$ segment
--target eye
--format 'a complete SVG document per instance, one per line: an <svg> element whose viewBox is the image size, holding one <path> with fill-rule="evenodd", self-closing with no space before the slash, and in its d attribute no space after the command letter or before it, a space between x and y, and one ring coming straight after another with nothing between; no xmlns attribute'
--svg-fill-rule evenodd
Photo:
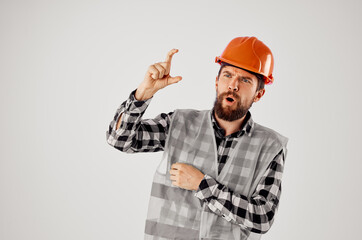
<svg viewBox="0 0 362 240"><path fill-rule="evenodd" d="M250 80L247 78L242 78L242 82L249 83L250 83Z"/></svg>
<svg viewBox="0 0 362 240"><path fill-rule="evenodd" d="M225 77L230 78L232 76L230 74L226 73L224 75Z"/></svg>

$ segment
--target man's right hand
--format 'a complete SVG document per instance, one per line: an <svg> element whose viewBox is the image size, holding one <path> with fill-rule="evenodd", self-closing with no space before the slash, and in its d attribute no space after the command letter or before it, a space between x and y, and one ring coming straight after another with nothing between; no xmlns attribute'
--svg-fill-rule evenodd
<svg viewBox="0 0 362 240"><path fill-rule="evenodd" d="M171 77L170 75L171 61L174 54L178 52L178 49L173 49L168 52L165 62L156 63L150 66L149 67L146 73L144 80L137 89L134 97L138 100L146 100L150 98L159 90L171 84L179 82L182 78L181 76Z"/></svg>

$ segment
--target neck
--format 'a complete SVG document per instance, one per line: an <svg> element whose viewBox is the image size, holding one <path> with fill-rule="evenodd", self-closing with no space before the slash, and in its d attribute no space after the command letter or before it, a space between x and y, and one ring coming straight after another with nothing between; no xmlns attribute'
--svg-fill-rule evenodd
<svg viewBox="0 0 362 240"><path fill-rule="evenodd" d="M232 121L227 121L219 118L215 112L214 115L214 116L218 124L221 128L225 130L225 136L227 136L231 134L240 130L244 120L246 116L246 114L240 119L239 119Z"/></svg>

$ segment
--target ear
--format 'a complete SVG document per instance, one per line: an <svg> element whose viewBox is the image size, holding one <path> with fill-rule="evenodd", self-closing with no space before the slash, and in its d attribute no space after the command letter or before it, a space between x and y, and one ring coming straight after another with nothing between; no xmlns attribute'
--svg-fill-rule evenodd
<svg viewBox="0 0 362 240"><path fill-rule="evenodd" d="M263 95L264 95L265 91L265 89L260 89L262 90L259 90L256 94L254 98L254 101L252 102L258 102Z"/></svg>
<svg viewBox="0 0 362 240"><path fill-rule="evenodd" d="M218 77L216 76L215 87L217 91L218 85Z"/></svg>

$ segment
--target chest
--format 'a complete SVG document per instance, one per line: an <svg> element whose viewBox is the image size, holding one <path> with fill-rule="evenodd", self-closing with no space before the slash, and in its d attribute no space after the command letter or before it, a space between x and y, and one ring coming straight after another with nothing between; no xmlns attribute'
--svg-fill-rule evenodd
<svg viewBox="0 0 362 240"><path fill-rule="evenodd" d="M179 116L170 129L169 136L167 143L168 158L169 166L176 162L186 163L195 167L205 174L209 175L221 183L228 186L231 190L240 192L245 195L249 195L250 186L254 182L256 177L262 166L258 164L260 156L261 148L262 144L258 143L257 139L253 139L245 135L235 138L227 138L217 139L211 122L209 118L196 118L204 121L184 122L184 120Z"/></svg>
<svg viewBox="0 0 362 240"><path fill-rule="evenodd" d="M226 137L215 134L215 137L217 149L218 171L218 174L220 174L225 164L228 160L229 159L229 155L235 150L235 146L237 145L238 139L236 136L228 136Z"/></svg>

